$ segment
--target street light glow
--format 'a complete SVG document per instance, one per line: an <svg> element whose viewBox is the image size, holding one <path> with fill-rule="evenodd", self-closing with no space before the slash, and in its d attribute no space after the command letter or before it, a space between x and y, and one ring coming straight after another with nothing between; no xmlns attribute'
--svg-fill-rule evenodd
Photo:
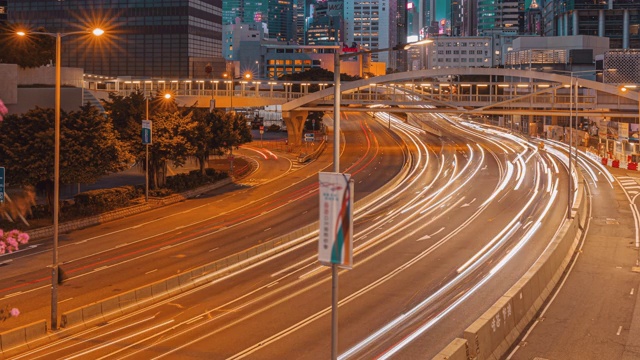
<svg viewBox="0 0 640 360"><path fill-rule="evenodd" d="M104 30L99 28L95 28L92 32L94 36L99 36L103 35L105 31Z"/></svg>
<svg viewBox="0 0 640 360"><path fill-rule="evenodd" d="M166 93L164 96L165 99L169 99L173 96L169 93Z"/></svg>

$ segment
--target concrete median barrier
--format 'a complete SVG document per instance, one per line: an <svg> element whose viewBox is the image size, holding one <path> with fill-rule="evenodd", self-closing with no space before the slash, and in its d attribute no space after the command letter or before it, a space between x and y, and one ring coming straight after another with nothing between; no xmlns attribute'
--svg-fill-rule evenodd
<svg viewBox="0 0 640 360"><path fill-rule="evenodd" d="M83 308L76 308L78 309L71 310L66 312L61 315L61 327L66 328L70 328L75 326L84 325L83 314Z"/></svg>
<svg viewBox="0 0 640 360"><path fill-rule="evenodd" d="M120 305L120 298L116 296L117 297L112 297L105 300L100 303L101 305L101 311L104 317L105 316L118 316L122 314L122 311Z"/></svg>
<svg viewBox="0 0 640 360"><path fill-rule="evenodd" d="M30 342L37 342L35 341L46 339L47 335L47 325L46 321L39 321L19 328L0 333L0 347L3 358L23 351L28 347Z"/></svg>
<svg viewBox="0 0 640 360"><path fill-rule="evenodd" d="M153 298L152 286L145 286L139 288L135 290L136 302L140 303L141 302L146 301Z"/></svg>
<svg viewBox="0 0 640 360"><path fill-rule="evenodd" d="M469 360L468 349L468 344L466 339L456 338L452 342L433 358L435 360Z"/></svg>

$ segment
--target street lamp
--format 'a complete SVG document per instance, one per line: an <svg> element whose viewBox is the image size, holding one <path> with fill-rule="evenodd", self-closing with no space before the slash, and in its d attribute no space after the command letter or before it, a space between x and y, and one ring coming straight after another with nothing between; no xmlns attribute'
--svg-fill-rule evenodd
<svg viewBox="0 0 640 360"><path fill-rule="evenodd" d="M32 32L19 31L15 33L22 37L33 34L50 36L56 38L55 53L55 108L54 137L54 183L53 216L53 245L52 270L51 281L52 281L51 304L51 329L56 330L58 326L58 316L57 312L58 304L57 288L58 284L58 273L59 267L58 260L59 210L60 155L60 124L61 102L61 38L69 35L88 34L92 34L95 36L100 36L104 34L104 29L96 28L91 30L70 32L66 33Z"/></svg>
<svg viewBox="0 0 640 360"><path fill-rule="evenodd" d="M340 54L339 49L341 48L339 44L334 45L324 46L321 48L334 48L334 131L333 172L340 173L339 163L340 139L340 105L341 100L340 67L340 59L344 58L348 58L361 55L382 52L392 50L406 50L413 46L427 44L434 41L430 39L425 39L420 41L390 48L372 50ZM331 347L332 345L331 356L332 360L337 359L338 335L338 330L337 326L338 320L338 264L332 263L332 336Z"/></svg>

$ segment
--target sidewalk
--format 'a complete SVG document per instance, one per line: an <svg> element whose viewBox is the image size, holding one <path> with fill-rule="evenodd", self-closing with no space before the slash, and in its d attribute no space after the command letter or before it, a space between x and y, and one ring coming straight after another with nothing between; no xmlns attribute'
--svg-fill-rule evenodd
<svg viewBox="0 0 640 360"><path fill-rule="evenodd" d="M626 195L618 185L613 188L600 181L591 194L592 207L591 222L582 248L578 250L577 258L571 272L556 297L547 308L543 310L530 332L520 343L517 352L513 353L511 359L640 359L640 310L636 306L640 300L640 278L634 270L638 260L638 254L635 247L635 222ZM611 173L626 184L638 194L640 189L640 172L611 168Z"/></svg>

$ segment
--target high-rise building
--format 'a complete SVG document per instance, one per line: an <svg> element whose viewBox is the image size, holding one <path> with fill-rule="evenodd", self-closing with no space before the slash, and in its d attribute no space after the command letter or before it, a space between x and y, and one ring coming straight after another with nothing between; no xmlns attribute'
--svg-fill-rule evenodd
<svg viewBox="0 0 640 360"><path fill-rule="evenodd" d="M343 42L342 30L343 24L342 19L343 7L338 4L332 3L330 7L328 2L321 2L316 4L313 15L307 25L305 44L310 45L332 45Z"/></svg>
<svg viewBox="0 0 640 360"><path fill-rule="evenodd" d="M87 39L81 36L65 37L62 43L62 66L83 68L87 73L109 76L162 77L182 78L204 76L206 64L211 64L215 71L224 71L224 61L222 57L221 27L222 19L222 0L143 0L124 2L115 2L111 0L77 0L57 1L22 0L8 2L8 20L33 28L43 26L47 31L64 33L97 26L102 27L108 32L91 45L86 44Z"/></svg>
<svg viewBox="0 0 640 360"><path fill-rule="evenodd" d="M243 21L248 23L252 21L257 22L262 22L267 23L269 34L269 38L284 41L295 42L295 24L293 21L293 15L294 11L293 0L244 0L244 10Z"/></svg>
<svg viewBox="0 0 640 360"><path fill-rule="evenodd" d="M236 22L236 18L243 18L244 9L243 8L244 4L244 0L224 0L222 7L222 24L225 25L233 24Z"/></svg>
<svg viewBox="0 0 640 360"><path fill-rule="evenodd" d="M519 34L523 32L524 28L524 0L477 0L477 35L488 35L498 33L510 33Z"/></svg>
<svg viewBox="0 0 640 360"><path fill-rule="evenodd" d="M349 44L354 43L364 49L378 49L391 48L397 44L397 0L344 0L345 41ZM396 68L396 59L388 52L372 53L372 61L385 62L389 68Z"/></svg>
<svg viewBox="0 0 640 360"><path fill-rule="evenodd" d="M1 23L7 20L7 18L8 6L7 1L0 1L0 23Z"/></svg>
<svg viewBox="0 0 640 360"><path fill-rule="evenodd" d="M640 48L640 6L636 0L604 0L600 1L586 0L560 1L549 0L544 3L543 11L544 21L544 31L546 36L590 35L610 38L611 49L621 49Z"/></svg>
<svg viewBox="0 0 640 360"><path fill-rule="evenodd" d="M531 4L529 6L525 12L525 35L538 35L542 36L544 33L544 23L542 14L542 10L536 0L532 0Z"/></svg>

